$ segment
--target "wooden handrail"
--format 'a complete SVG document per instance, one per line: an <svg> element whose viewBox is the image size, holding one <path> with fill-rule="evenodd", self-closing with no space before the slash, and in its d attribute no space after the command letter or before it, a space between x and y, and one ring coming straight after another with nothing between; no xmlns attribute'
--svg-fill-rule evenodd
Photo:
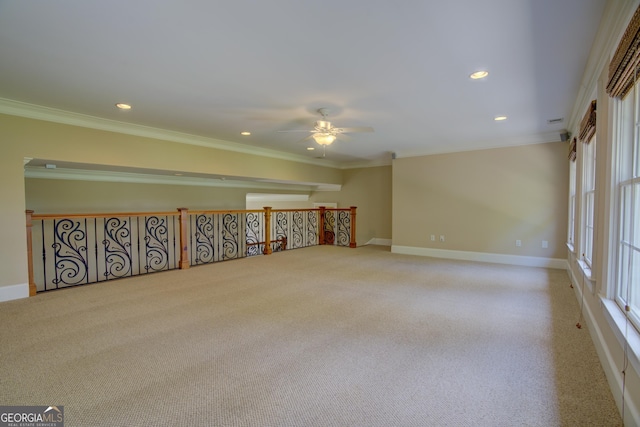
<svg viewBox="0 0 640 427"><path fill-rule="evenodd" d="M178 216L180 212L115 212L113 213L84 213L62 214L32 214L32 219L35 220L59 219L76 218L99 218L122 217L158 216Z"/></svg>
<svg viewBox="0 0 640 427"><path fill-rule="evenodd" d="M275 212L285 212L294 211L299 212L320 211L323 207L319 207L318 208L314 208L292 209L273 209L270 211ZM350 208L328 208L324 207L324 211L349 211L352 209Z"/></svg>
<svg viewBox="0 0 640 427"><path fill-rule="evenodd" d="M269 242L269 246L273 243L279 243L281 244L280 248L285 251L287 243L287 238L285 237L281 237L280 239L272 240ZM247 243L247 246L252 246L267 245L267 244L266 240L262 242L253 242Z"/></svg>
<svg viewBox="0 0 640 427"><path fill-rule="evenodd" d="M256 209L252 210L189 210L188 213L191 214L226 214L249 213L263 213L265 209Z"/></svg>
<svg viewBox="0 0 640 427"><path fill-rule="evenodd" d="M252 242L245 244L248 246L255 246L259 245L266 244L265 240L260 242ZM271 240L270 244L271 243L286 242L287 240L287 239L283 237L284 238L282 238L274 240Z"/></svg>
<svg viewBox="0 0 640 427"><path fill-rule="evenodd" d="M179 216L180 212L115 212L111 213L79 213L57 214L40 214L32 213L32 220L60 219L73 218L95 218L122 217L161 216ZM265 209L255 209L253 210L188 210L188 214L225 214L248 213L263 213ZM271 209L271 212L306 211L319 211L323 208L306 208L304 209ZM327 211L348 211L352 208L324 208Z"/></svg>

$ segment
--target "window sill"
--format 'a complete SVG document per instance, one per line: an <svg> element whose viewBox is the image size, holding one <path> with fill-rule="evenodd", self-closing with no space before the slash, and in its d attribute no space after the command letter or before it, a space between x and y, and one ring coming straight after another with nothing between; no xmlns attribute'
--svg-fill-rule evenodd
<svg viewBox="0 0 640 427"><path fill-rule="evenodd" d="M590 267L587 263L582 260L578 260L577 262L584 278L590 281L592 280L592 271Z"/></svg>
<svg viewBox="0 0 640 427"><path fill-rule="evenodd" d="M589 290L593 295L595 287L595 281L592 277L592 271L588 264L582 260L577 260L577 262L582 278L581 280L575 279L584 286L581 287L584 288L585 283Z"/></svg>
<svg viewBox="0 0 640 427"><path fill-rule="evenodd" d="M604 308L604 314L618 341L623 348L626 340L628 348L628 358L635 371L640 375L640 334L631 323L627 324L627 320L623 312L617 304L613 300L607 299L601 297L601 302ZM625 330L626 332L626 339L625 338Z"/></svg>

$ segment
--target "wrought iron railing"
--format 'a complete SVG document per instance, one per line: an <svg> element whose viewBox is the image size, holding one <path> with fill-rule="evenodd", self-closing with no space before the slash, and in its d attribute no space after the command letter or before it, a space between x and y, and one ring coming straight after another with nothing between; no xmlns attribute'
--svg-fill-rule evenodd
<svg viewBox="0 0 640 427"><path fill-rule="evenodd" d="M327 209L324 213L324 218L323 223L324 227L324 244L343 246L350 246L352 241L354 238L351 233L351 223L354 222L353 229L355 231L355 211L344 209Z"/></svg>
<svg viewBox="0 0 640 427"><path fill-rule="evenodd" d="M189 237L188 250L190 265L198 265L250 256L259 254L259 245L263 244L264 234L260 227L264 221L264 211L190 211L188 215L188 226L187 233Z"/></svg>
<svg viewBox="0 0 640 427"><path fill-rule="evenodd" d="M306 210L272 210L272 226L271 235L278 239L285 239L287 243L287 249L293 249L306 247L320 244L319 233L319 225L321 213L318 209L310 209Z"/></svg>
<svg viewBox="0 0 640 427"><path fill-rule="evenodd" d="M179 237L179 212L159 212L144 214L132 213L81 215L31 215L31 221L36 225L31 227L32 258L34 281L38 286L38 290L48 290L97 282L177 268L180 254Z"/></svg>
<svg viewBox="0 0 640 427"><path fill-rule="evenodd" d="M27 210L27 234L30 295L43 291L98 282L209 263L323 244L355 247L355 207L344 209L330 209L274 210L266 206L264 210L192 211L180 207L177 212L94 214L40 215Z"/></svg>

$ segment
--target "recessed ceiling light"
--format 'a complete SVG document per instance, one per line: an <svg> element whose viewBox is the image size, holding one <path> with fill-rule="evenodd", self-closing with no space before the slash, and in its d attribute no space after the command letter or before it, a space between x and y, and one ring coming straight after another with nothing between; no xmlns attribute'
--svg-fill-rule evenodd
<svg viewBox="0 0 640 427"><path fill-rule="evenodd" d="M507 119L507 116L497 116L493 119L496 121L503 121Z"/></svg>
<svg viewBox="0 0 640 427"><path fill-rule="evenodd" d="M470 78L475 80L484 78L488 76L489 72L484 70L480 70L475 72L474 72L469 76Z"/></svg>
<svg viewBox="0 0 640 427"><path fill-rule="evenodd" d="M310 151L311 151L315 150L315 147L307 147L307 150Z"/></svg>
<svg viewBox="0 0 640 427"><path fill-rule="evenodd" d="M116 107L123 110L129 110L133 107L131 105L124 103L118 103L117 102Z"/></svg>
<svg viewBox="0 0 640 427"><path fill-rule="evenodd" d="M247 131L242 131L244 132L239 133L244 136L248 136L251 135L251 132Z"/></svg>

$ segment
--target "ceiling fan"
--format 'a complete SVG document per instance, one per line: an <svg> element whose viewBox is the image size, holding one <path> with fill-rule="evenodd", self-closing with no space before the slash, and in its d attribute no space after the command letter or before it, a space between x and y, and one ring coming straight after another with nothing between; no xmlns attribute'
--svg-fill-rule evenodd
<svg viewBox="0 0 640 427"><path fill-rule="evenodd" d="M302 140L312 139L324 147L331 144L339 137L343 137L347 133L368 132L372 132L374 131L372 127L357 127L341 128L333 126L331 122L327 120L329 110L325 108L321 108L317 110L321 115L323 119L316 121L314 128L310 130L284 130L278 132L306 132L312 134Z"/></svg>

